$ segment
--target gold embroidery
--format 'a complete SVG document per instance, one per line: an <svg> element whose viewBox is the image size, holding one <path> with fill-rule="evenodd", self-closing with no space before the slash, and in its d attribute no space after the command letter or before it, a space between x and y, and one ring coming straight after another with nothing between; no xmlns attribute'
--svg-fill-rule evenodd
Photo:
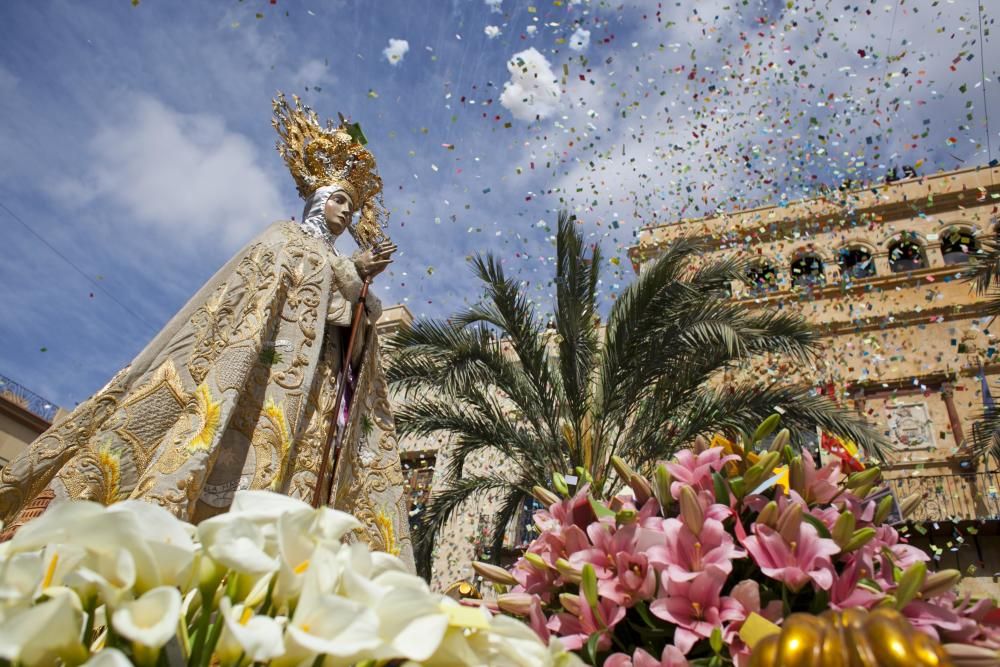
<svg viewBox="0 0 1000 667"><path fill-rule="evenodd" d="M202 383L196 388L195 397L196 402L195 415L201 421L201 426L197 433L187 444L187 450L191 453L207 450L213 442L219 425L221 409L221 402L213 400L211 393L206 384Z"/></svg>

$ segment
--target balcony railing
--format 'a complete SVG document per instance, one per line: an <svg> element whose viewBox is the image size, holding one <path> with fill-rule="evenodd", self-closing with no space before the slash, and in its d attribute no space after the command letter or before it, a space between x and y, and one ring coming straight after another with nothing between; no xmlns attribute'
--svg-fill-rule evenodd
<svg viewBox="0 0 1000 667"><path fill-rule="evenodd" d="M921 494L921 502L906 519L910 521L938 521L1000 519L1000 472L981 472L966 474L923 475L918 477L902 477L887 481L900 501L915 493Z"/></svg>
<svg viewBox="0 0 1000 667"><path fill-rule="evenodd" d="M20 407L49 422L53 420L58 411L58 407L42 397L34 393L10 378L0 375L0 397Z"/></svg>

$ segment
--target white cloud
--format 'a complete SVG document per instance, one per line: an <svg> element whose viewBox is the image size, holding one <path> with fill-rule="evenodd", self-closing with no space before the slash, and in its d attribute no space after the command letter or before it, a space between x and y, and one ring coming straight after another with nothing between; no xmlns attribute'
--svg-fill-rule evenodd
<svg viewBox="0 0 1000 667"><path fill-rule="evenodd" d="M484 33L489 39L493 39L497 37L501 34L500 28L494 25L487 25L484 29Z"/></svg>
<svg viewBox="0 0 1000 667"><path fill-rule="evenodd" d="M490 8L491 12L496 13L501 13L502 11L501 5L503 0L485 0L485 4Z"/></svg>
<svg viewBox="0 0 1000 667"><path fill-rule="evenodd" d="M390 38L388 46L382 52L384 57L393 65L398 65L409 50L409 44L407 40L403 39Z"/></svg>
<svg viewBox="0 0 1000 667"><path fill-rule="evenodd" d="M526 32L529 36L533 36L536 34L537 30L537 26L533 25L530 25L526 27Z"/></svg>
<svg viewBox="0 0 1000 667"><path fill-rule="evenodd" d="M501 104L510 111L516 119L530 121L536 118L546 118L551 115L560 107L561 90L548 60L533 47L515 54L508 62L507 66L512 78L505 85L500 100Z"/></svg>
<svg viewBox="0 0 1000 667"><path fill-rule="evenodd" d="M293 83L297 89L302 89L308 87L316 87L322 84L332 83L335 79L326 63L318 59L310 59L303 64L296 72L292 78Z"/></svg>
<svg viewBox="0 0 1000 667"><path fill-rule="evenodd" d="M174 238L189 240L211 236L220 238L232 245L245 240L272 222L288 215L282 209L280 192L273 179L261 166L257 149L244 135L228 130L220 117L207 114L183 114L167 107L157 99L147 96L137 96L122 103L129 113L110 119L99 129L89 145L90 158L84 179L63 182L56 189L70 207L99 200L121 209L129 223L149 226Z"/></svg>
<svg viewBox="0 0 1000 667"><path fill-rule="evenodd" d="M590 42L590 31L581 28L577 28L570 38L569 41L569 48L575 51L581 52L586 50L589 46Z"/></svg>

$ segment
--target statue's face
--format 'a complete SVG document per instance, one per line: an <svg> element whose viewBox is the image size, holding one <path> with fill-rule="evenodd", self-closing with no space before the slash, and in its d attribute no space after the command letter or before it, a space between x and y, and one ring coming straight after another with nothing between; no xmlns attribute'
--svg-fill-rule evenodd
<svg viewBox="0 0 1000 667"><path fill-rule="evenodd" d="M331 232L335 235L339 235L346 230L351 219L353 211L353 203L349 195L343 190L335 190L327 199L323 208L325 221Z"/></svg>

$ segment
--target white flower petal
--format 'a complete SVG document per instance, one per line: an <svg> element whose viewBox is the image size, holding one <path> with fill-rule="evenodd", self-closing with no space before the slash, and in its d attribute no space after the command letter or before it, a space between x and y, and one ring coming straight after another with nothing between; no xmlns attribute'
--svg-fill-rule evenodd
<svg viewBox="0 0 1000 667"><path fill-rule="evenodd" d="M125 603L112 614L112 625L117 633L132 641L152 649L159 649L176 634L182 600L180 593L177 589L169 586L162 586L149 591L136 600Z"/></svg>
<svg viewBox="0 0 1000 667"><path fill-rule="evenodd" d="M82 667L133 667L133 663L119 650L115 648L105 648L90 658Z"/></svg>
<svg viewBox="0 0 1000 667"><path fill-rule="evenodd" d="M242 605L233 606L227 597L220 601L220 608L225 620L225 628L219 644L218 652L220 660L223 664L234 663L241 653L254 662L264 662L285 654L282 626L275 619L265 616L246 615L246 607Z"/></svg>
<svg viewBox="0 0 1000 667"><path fill-rule="evenodd" d="M59 595L35 606L27 608L6 618L0 626L0 657L13 663L38 664L53 662L55 656L73 656L80 660L84 658L84 650L79 638L82 627L82 616L71 600L72 595Z"/></svg>

